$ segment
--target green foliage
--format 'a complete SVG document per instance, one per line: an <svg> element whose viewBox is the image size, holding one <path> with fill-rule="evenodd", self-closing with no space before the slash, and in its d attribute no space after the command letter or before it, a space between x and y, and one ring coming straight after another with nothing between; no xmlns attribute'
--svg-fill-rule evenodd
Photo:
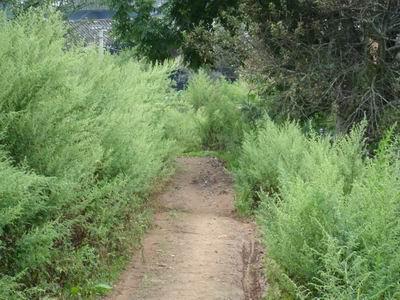
<svg viewBox="0 0 400 300"><path fill-rule="evenodd" d="M198 2L175 0L168 1L155 11L155 0L149 0L132 1L124 0L109 0L110 4L116 12L115 18L114 31L115 35L121 45L126 47L135 48L136 55L147 58L153 61L158 61L173 57L178 53L183 53L186 60L193 66L198 67L202 65L203 58L196 48L189 42L191 33L195 31L197 26L203 26L210 30L215 19L221 17L224 11L236 8L238 4L238 0L220 0L196 1ZM132 19L131 15L133 12L135 16Z"/></svg>
<svg viewBox="0 0 400 300"><path fill-rule="evenodd" d="M169 73L178 66L173 62L150 66L143 63L107 55L99 56L95 50L88 48L78 48L65 51L65 31L59 15L51 12L30 10L11 21L0 18L0 57L0 186L0 299L36 299L48 296L88 298L105 292L112 275L108 271L133 246L137 245L148 224L149 214L147 199L157 182L170 172L172 159L177 152L190 150L199 144L196 123L188 117L195 114L190 106L181 104L176 93L170 87Z"/></svg>
<svg viewBox="0 0 400 300"><path fill-rule="evenodd" d="M312 120L321 127L333 132L344 133L349 131L353 125L366 118L368 122L367 134L376 143L384 132L398 117L400 109L399 102L399 66L400 60L399 43L400 25L398 21L399 5L398 1L380 0L333 1L329 0L263 0L241 0L217 12L212 23L193 22L192 27L185 31L183 40L188 51L184 53L189 59L192 53L199 65L210 65L215 68L228 68L233 69L249 82L264 100L263 107L268 107L270 118L281 123L287 119L296 120L304 124ZM186 17L185 11L181 14Z"/></svg>
<svg viewBox="0 0 400 300"><path fill-rule="evenodd" d="M224 150L235 151L238 146L240 146L243 136L244 131L251 126L246 117L247 116L242 110L242 106L252 100L249 96L249 91L245 84L241 82L232 84L224 80L214 81L201 70L198 75L193 78L187 89L182 96L190 103L200 116L197 119L203 148L210 150Z"/></svg>
<svg viewBox="0 0 400 300"><path fill-rule="evenodd" d="M208 44L207 38L198 33L199 29L206 34L214 31L215 29L213 25L216 20L220 20L225 25L225 12L230 11L234 11L238 8L239 0L218 0L196 1L196 2L188 0L173 0L166 3L166 18L170 19L174 29L180 33L181 37L181 44L182 52L186 61L190 63L194 67L200 67L209 63L201 50L199 50L200 45Z"/></svg>
<svg viewBox="0 0 400 300"><path fill-rule="evenodd" d="M398 102L399 92L398 84L399 44L397 37L400 32L398 17L399 2L390 0L366 1L296 0L292 1L270 0L263 1L245 0L242 7L251 37L250 42L240 43L243 39L239 36L236 44L247 48L248 58L244 63L248 77L258 82L261 93L268 82L272 79L278 92L276 99L270 104L270 114L276 120L285 119L289 116L294 119L304 121L319 118L323 127L335 130L340 133L348 132L354 124L367 117L368 123L367 134L376 139L383 134L386 128L392 125L388 120L390 115L395 116L400 109Z"/></svg>
<svg viewBox="0 0 400 300"><path fill-rule="evenodd" d="M174 101L167 106L160 110L160 119L163 120L163 126L168 135L168 137L176 141L176 143L179 148L179 152L183 153L197 150L201 148L201 141L199 121L201 118L201 113L195 111L191 105L181 95L177 101Z"/></svg>
<svg viewBox="0 0 400 300"><path fill-rule="evenodd" d="M399 165L398 148L388 139L383 140L376 158L364 158L363 134L365 126L354 128L351 134L331 140L325 137L303 135L297 124L289 123L279 127L267 120L256 132L245 136L237 174L238 197L237 206L244 213L256 212L268 252L268 278L273 281L269 296L274 299L288 298L337 299L364 299L397 298L400 292L398 277L400 256L393 250L399 247L398 233L400 229L397 215L400 196L399 183Z"/></svg>
<svg viewBox="0 0 400 300"><path fill-rule="evenodd" d="M136 56L140 57L144 57L152 61L162 61L173 56L173 54L179 46L180 40L179 32L175 29L171 28L171 20L154 14L155 10L154 8L155 0L142 0L133 2L125 0L109 0L110 5L116 12L114 18L113 33L121 47L128 48L133 48Z"/></svg>
<svg viewBox="0 0 400 300"><path fill-rule="evenodd" d="M258 193L261 191L272 194L279 191L279 173L281 168L290 168L295 172L299 171L301 161L307 151L305 138L296 124L288 123L281 127L279 127L269 120L262 123L257 131L245 135L239 159L239 165L236 171L237 193L237 207L241 213L248 214L259 205Z"/></svg>
<svg viewBox="0 0 400 300"><path fill-rule="evenodd" d="M212 79L202 71L192 79L187 90L179 93L172 91L168 77L179 65L175 62L150 65L129 59L129 55L99 56L93 48L65 49L65 30L58 14L31 10L11 21L0 19L0 181L0 299L35 299L49 297L88 298L107 293L112 275L108 273L129 249L137 244L148 225L149 215L147 199L157 182L171 171L171 160L177 153L204 150L218 151L220 156L228 158L236 173L237 207L242 214L256 214L268 250L269 296L277 298L356 299L400 298L398 275L400 270L399 237L400 162L398 141L393 141L394 127L379 145L375 158L366 157L364 147L365 125L357 126L347 135L333 137L312 133L304 135L298 123L286 122L279 126L266 117L265 108L278 104L282 92L297 91L284 99L296 98L304 83L317 82L318 76L298 82L296 77L268 77L267 104L251 93L249 87L240 81L235 83ZM316 6L305 6L306 2L293 2L294 7L279 6L279 0L265 11L273 22L264 32L270 34L277 53L273 53L289 66L295 60L276 39L282 31L290 38L299 34L303 45L310 41L299 29L298 18L314 16ZM144 10L135 22L144 22L134 35L145 36L152 1L137 2ZM388 124L392 122L396 106L384 109ZM161 57L157 48L142 49L150 56ZM321 110L317 106L318 124L323 123L325 110ZM360 76L357 84L368 84ZM293 111L306 107L293 105ZM200 21L196 25L211 29ZM285 87L283 78L289 78Z"/></svg>

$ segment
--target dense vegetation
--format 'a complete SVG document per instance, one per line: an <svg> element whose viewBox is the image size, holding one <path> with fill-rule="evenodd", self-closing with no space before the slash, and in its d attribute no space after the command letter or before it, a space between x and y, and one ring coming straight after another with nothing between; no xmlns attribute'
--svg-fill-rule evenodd
<svg viewBox="0 0 400 300"><path fill-rule="evenodd" d="M364 299L394 299L400 297L398 276L400 269L398 253L399 239L398 211L400 196L399 173L398 126L388 130L400 117L399 62L400 2L396 0L364 1L292 1L270 0L263 1L244 0L240 1L224 1L211 12L198 9L194 14L191 5L173 11L175 0L166 5L166 15L172 22L171 30L183 30L180 39L182 52L186 60L194 66L200 64L216 70L233 69L249 82L259 97L240 105L240 112L228 113L244 124L239 126L229 123L218 131L232 141L229 134L245 128L243 144L239 149L225 148L234 155L227 155L236 167L237 207L241 213L257 215L268 253L267 270L270 283L269 296L273 298ZM223 104L208 104L213 111L223 111L233 103L225 100ZM320 128L321 136L303 129L312 127ZM190 26L178 23L183 13ZM353 127L362 120L366 120L361 127ZM213 139L208 139L208 146L214 147ZM244 135L235 133L240 143ZM205 1L212 7L214 1Z"/></svg>
<svg viewBox="0 0 400 300"><path fill-rule="evenodd" d="M360 122L364 117L368 119L367 131L370 142L375 142L393 122L400 117L399 84L400 42L400 2L396 0L344 0L338 1L322 0L226 0L222 1L208 0L199 2L170 0L162 7L162 21L148 13L146 19L130 20L122 13L129 11L150 11L152 0L142 0L133 5L128 1L113 1L117 10L115 31L121 40L141 49L139 53L154 61L178 54L183 55L186 61L193 66L207 67L225 73L236 73L253 83L253 88L262 98L262 108L267 107L272 118L280 122L289 118L306 124L311 120L327 130L337 132L348 132L354 123ZM142 49L160 50L165 52L146 51Z"/></svg>
<svg viewBox="0 0 400 300"><path fill-rule="evenodd" d="M172 160L178 153L212 149L228 159L236 180L236 207L240 213L257 219L266 249L266 270L269 283L268 296L272 299L387 299L400 297L399 211L400 189L400 149L396 127L388 128L397 118L398 90L394 56L385 56L386 61L369 56L366 44L348 48L348 40L333 39L329 44L333 55L319 62L313 60L327 57L320 37L305 39L310 33L321 34L316 28L300 28L305 15L317 26L325 17L320 11L337 8L333 2L316 1L291 7L277 5L282 1L247 2L240 4L245 16L229 15L228 2L223 1L208 19L216 22L202 22L200 16L183 9L172 13L185 19L198 18L195 28L188 28L179 41L202 57L214 67L227 61L221 58L228 49L238 50L228 58L243 62L242 76L248 80L230 83L222 79L213 79L204 71L195 72L186 90L177 93L171 88L170 75L181 66L178 62L152 63L131 59L131 51L112 56L77 46L65 49L65 28L59 14L29 10L12 20L0 19L0 178L0 299L35 299L50 296L86 298L105 292L128 251L138 244L149 222L149 198L153 190L173 169ZM358 123L359 117L346 120L346 129L336 127L337 99L353 99L365 105L370 105L371 77L375 94L385 105L371 105L376 115L356 105L356 113L365 112L365 121ZM350 56L358 67L342 74L336 72ZM250 48L235 48L244 36L254 43ZM362 4L353 2L354 6L340 6L350 15ZM368 16L372 4L367 1L363 16ZM341 48L354 51L351 56L340 54ZM372 147L370 141L382 137L377 147ZM264 14L272 22L262 27ZM328 74L343 76L332 82ZM238 21L253 30L244 32ZM301 42L297 48L291 42L300 37ZM334 31L337 25L319 25ZM321 132L315 124L330 129ZM343 26L351 22L343 17ZM205 48L193 49L191 44ZM266 47L266 40L274 41Z"/></svg>
<svg viewBox="0 0 400 300"><path fill-rule="evenodd" d="M95 50L78 48L63 51L65 30L58 15L30 12L12 21L0 20L0 116L1 147L0 152L0 299L31 299L60 294L85 296L104 290L103 280L109 282L109 268L118 264L131 247L137 244L148 223L148 207L146 200L157 182L170 172L170 160L178 151L198 145L197 134L187 121L191 119L189 107L181 103L170 87L168 76L174 64L148 66L142 63L105 55L101 58Z"/></svg>
<svg viewBox="0 0 400 300"><path fill-rule="evenodd" d="M204 148L223 152L223 157L228 158L236 180L236 208L240 214L256 216L267 252L265 269L269 285L267 299L397 299L400 295L399 275L400 269L399 239L400 225L398 216L400 196L400 144L393 127L387 131L373 154L366 146L366 121L354 126L350 133L333 136L308 128L301 127L298 123L288 121L278 126L265 114L255 113L251 108L258 105L260 99L251 95L245 85L214 82L200 74L191 83L183 95L202 115L199 134Z"/></svg>
<svg viewBox="0 0 400 300"><path fill-rule="evenodd" d="M400 256L396 249L400 246L398 212L400 196L400 164L399 148L390 133L382 142L374 158L365 158L364 127L356 127L350 134L331 140L328 136L304 135L298 125L293 123L278 126L268 120L254 132L247 135L244 141L237 171L238 209L245 213L255 212L263 234L268 254L266 271L271 285L268 292L271 299L293 298L330 299L397 299L400 295L399 275L400 267Z"/></svg>

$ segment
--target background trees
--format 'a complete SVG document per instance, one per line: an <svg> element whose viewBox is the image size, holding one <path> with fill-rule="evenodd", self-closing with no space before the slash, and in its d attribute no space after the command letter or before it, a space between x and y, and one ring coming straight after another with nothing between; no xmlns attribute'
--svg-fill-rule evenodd
<svg viewBox="0 0 400 300"><path fill-rule="evenodd" d="M160 11L154 9L154 0L140 0L135 2L124 0L111 0L110 5L116 12L114 19L114 33L118 43L123 47L134 48L135 46L136 52L139 56L146 57L152 61L159 60L163 60L174 55L174 50L179 48L180 38L178 33L171 25L171 21L167 18L160 17Z"/></svg>
<svg viewBox="0 0 400 300"><path fill-rule="evenodd" d="M153 60L161 60L175 55L178 53L183 53L187 61L193 66L198 67L207 61L191 43L190 38L199 28L203 31L213 31L213 22L222 16L224 12L229 9L237 7L239 0L227 0L219 1L215 0L201 1L181 1L175 0L167 1L160 7L155 10L155 0L139 0L134 2L126 0L110 0L111 7L116 11L115 20L115 34L119 42L123 45L130 47L136 47L138 54ZM197 43L206 43L206 39L196 39ZM134 12L135 16L133 19L129 14Z"/></svg>
<svg viewBox="0 0 400 300"><path fill-rule="evenodd" d="M280 120L291 118L306 122L313 119L318 126L339 132L347 131L354 123L365 118L369 121L368 133L373 138L399 117L399 97L400 21L398 0L365 1L299 0L247 0L203 1L199 2L170 0L162 8L162 18L151 16L152 0L141 0L130 6L129 1L113 1L113 7L117 9L115 33L127 45L136 45L141 53L153 60L166 58L181 53L192 66L208 66L214 68L233 67L254 83L257 90L265 99L264 104L273 118ZM131 10L138 12L139 18L129 19L126 12Z"/></svg>
<svg viewBox="0 0 400 300"><path fill-rule="evenodd" d="M398 71L399 62L398 58L400 28L399 9L399 1L388 0L376 1L290 1L249 1L244 4L245 12L253 23L255 29L252 34L254 42L251 51L253 59L257 57L257 65L250 65L250 70L266 79L273 79L279 94L278 101L272 103L272 114L281 118L289 117L305 120L312 118L322 119L326 126L331 126L340 132L348 130L351 125L365 117L369 122L369 133L373 137L386 127L387 123L398 117L399 100Z"/></svg>
<svg viewBox="0 0 400 300"><path fill-rule="evenodd" d="M254 84L254 89L265 99L255 110L266 110L276 120L295 119L305 123L313 120L316 126L335 132L346 132L355 123L365 118L369 121L368 133L373 141L389 126L400 117L399 106L400 84L399 80L400 48L400 0L342 0L338 1L328 0L248 0L166 1L155 9L155 0L107 0L103 1L77 0L65 0L56 3L47 1L65 12L92 3L108 3L116 13L114 19L114 34L119 47L135 49L135 55L145 57L151 61L158 61L181 55L189 65L195 68L202 67L238 73ZM22 2L13 1L16 7L23 8L39 5L42 1L29 0Z"/></svg>

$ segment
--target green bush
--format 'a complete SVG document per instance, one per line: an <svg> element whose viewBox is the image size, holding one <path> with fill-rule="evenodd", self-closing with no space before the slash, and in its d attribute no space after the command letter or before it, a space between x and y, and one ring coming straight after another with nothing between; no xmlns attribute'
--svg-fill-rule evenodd
<svg viewBox="0 0 400 300"><path fill-rule="evenodd" d="M242 109L243 105L252 100L249 94L249 89L241 81L233 84L221 79L215 81L208 76L205 72L201 71L190 82L188 88L182 95L187 102L192 105L195 110L199 115L197 121L202 145L205 150L222 150L235 151L240 145L243 138L244 131L250 128L251 124L247 121L246 116Z"/></svg>
<svg viewBox="0 0 400 300"><path fill-rule="evenodd" d="M166 107L164 106L160 111L160 119L163 120L163 126L169 138L174 140L179 148L179 152L185 152L196 151L201 148L201 140L199 124L201 117L200 113L194 111L193 107L184 99L180 98L172 102Z"/></svg>
<svg viewBox="0 0 400 300"><path fill-rule="evenodd" d="M173 62L150 66L141 62L125 60L117 56L99 55L95 49L76 47L65 51L65 29L58 15L50 12L32 10L10 21L0 17L0 125L0 299L34 299L48 296L87 297L102 291L111 278L109 270L115 267L132 246L136 246L148 223L149 217L147 198L159 180L170 172L171 161L178 151L184 151L197 146L199 142L196 123L187 116L196 114L191 107L181 104L176 92L172 91L168 76L177 64Z"/></svg>
<svg viewBox="0 0 400 300"><path fill-rule="evenodd" d="M238 160L238 166L235 171L237 196L236 204L239 211L244 214L250 214L259 204L259 193L273 195L280 192L283 178L297 176L305 180L313 173L315 161L321 162L327 154L333 159L337 159L335 163L340 171L340 175L345 178L344 190L348 192L351 188L353 180L357 177L363 164L362 159L363 151L362 142L362 128L357 128L349 135L338 137L333 144L329 137L320 137L311 132L308 136L303 134L298 124L289 121L279 126L268 119L259 124L257 129L246 134L243 142Z"/></svg>
<svg viewBox="0 0 400 300"><path fill-rule="evenodd" d="M248 213L255 209L268 253L268 278L272 280L269 294L270 298L357 299L392 299L400 296L400 288L398 277L400 256L397 251L400 241L398 234L400 227L398 220L398 209L400 197L399 158L394 146L385 140L376 158L364 158L363 126L355 128L349 135L332 140L325 137L304 136L297 125L289 123L279 127L268 120L254 133L246 136L243 146L237 177L237 183L239 194L237 205L241 210Z"/></svg>
<svg viewBox="0 0 400 300"><path fill-rule="evenodd" d="M235 173L236 177L236 184L237 198L236 205L240 213L244 214L248 214L259 205L259 200L258 193L261 191L272 194L279 191L279 173L281 168L287 169L290 167L293 172L299 171L301 161L307 150L306 139L301 133L300 129L294 124L288 123L280 127L276 125L270 120L267 120L259 125L259 129L246 134L243 143L241 152L238 161L238 166Z"/></svg>

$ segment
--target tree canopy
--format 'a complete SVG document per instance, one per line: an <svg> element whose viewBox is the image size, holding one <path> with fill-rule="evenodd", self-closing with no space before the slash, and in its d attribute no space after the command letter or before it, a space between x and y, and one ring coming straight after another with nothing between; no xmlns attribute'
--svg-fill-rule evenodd
<svg viewBox="0 0 400 300"><path fill-rule="evenodd" d="M238 6L239 0L224 0L192 1L186 0L182 1L174 0L167 1L160 7L158 11L154 11L154 0L139 0L134 2L127 0L110 0L111 7L116 11L114 32L119 42L123 45L131 47L135 46L140 53L152 60L162 60L169 57L181 50L189 62L193 65L200 65L202 59L195 49L189 46L185 42L185 37L199 26L203 26L208 30L212 30L212 25L215 19L221 17L224 12ZM128 15L134 12L137 16L132 18Z"/></svg>

